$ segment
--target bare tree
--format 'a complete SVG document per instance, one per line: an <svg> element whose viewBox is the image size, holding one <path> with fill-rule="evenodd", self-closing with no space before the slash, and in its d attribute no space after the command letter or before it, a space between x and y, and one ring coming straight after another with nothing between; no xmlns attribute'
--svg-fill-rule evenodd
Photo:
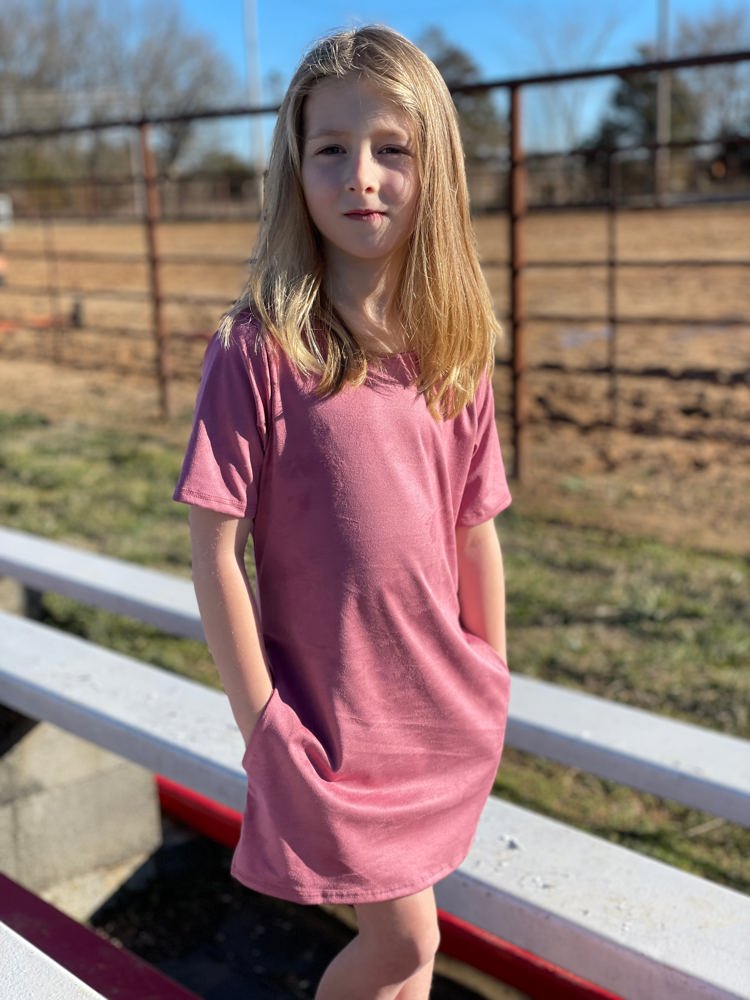
<svg viewBox="0 0 750 1000"><path fill-rule="evenodd" d="M0 81L4 89L0 106L0 121L5 127L86 122L122 116L188 112L202 106L214 106L240 98L241 84L208 37L190 30L175 0L160 0L159 4L142 0L124 0L114 5L103 0L38 0L30 5L26 0L4 0L0 9ZM161 129L160 155L163 167L171 167L186 147L191 131L189 123Z"/></svg>
<svg viewBox="0 0 750 1000"><path fill-rule="evenodd" d="M551 24L549 14L531 2L525 4L516 26L517 33L532 43L541 58L543 72L554 72L590 66L600 62L617 30L621 15L617 15L602 5L596 13L584 16L573 6L566 6L563 13L556 11L555 21ZM530 93L529 119L532 123L530 142L546 149L567 150L575 147L583 139L589 119L586 113L586 105L598 99L599 87L588 80L553 86L535 88Z"/></svg>

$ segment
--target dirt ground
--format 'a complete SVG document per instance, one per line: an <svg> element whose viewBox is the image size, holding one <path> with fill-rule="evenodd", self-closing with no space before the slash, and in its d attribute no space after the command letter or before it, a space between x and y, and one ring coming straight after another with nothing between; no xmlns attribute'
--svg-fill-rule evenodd
<svg viewBox="0 0 750 1000"><path fill-rule="evenodd" d="M620 263L615 289L620 322L614 342L607 320L607 217L600 212L530 215L525 231L526 289L527 428L524 433L523 482L515 486L516 505L533 512L705 548L750 553L750 279L750 202L733 205L624 213L617 220L615 236ZM8 283L0 291L0 389L4 409L33 409L56 419L91 420L155 432L159 417L150 322L143 230L135 224L56 224L52 226L20 225L5 237ZM182 446L206 338L222 311L239 292L252 234L245 223L165 224L160 231L166 320L173 342L172 420L158 431ZM508 312L507 225L503 216L485 216L476 221L478 242L499 316ZM496 387L499 424L508 459L512 458L507 340L498 344ZM50 314L69 316L76 302L83 316L82 329L49 325ZM616 386L601 372L614 350L621 371ZM96 261L74 255L96 253Z"/></svg>

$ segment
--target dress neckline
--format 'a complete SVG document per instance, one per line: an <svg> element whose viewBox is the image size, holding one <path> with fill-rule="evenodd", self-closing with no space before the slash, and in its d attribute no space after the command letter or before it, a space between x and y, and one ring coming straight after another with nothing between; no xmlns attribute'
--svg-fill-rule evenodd
<svg viewBox="0 0 750 1000"><path fill-rule="evenodd" d="M388 381L395 380L402 383L405 379L410 382L416 379L418 372L418 355L416 351L404 351L378 355L371 355L367 357L368 367L367 378L377 381L381 379Z"/></svg>

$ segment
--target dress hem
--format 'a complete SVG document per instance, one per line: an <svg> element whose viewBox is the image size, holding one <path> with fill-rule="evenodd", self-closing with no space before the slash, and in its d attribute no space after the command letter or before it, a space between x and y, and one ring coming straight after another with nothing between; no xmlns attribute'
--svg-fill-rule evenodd
<svg viewBox="0 0 750 1000"><path fill-rule="evenodd" d="M296 891L293 885L280 887L271 885L246 875L233 863L230 870L233 877L247 888L277 898L304 905L316 905L331 903L355 905L385 901L415 894L428 888L457 869L468 854L468 850L460 855L457 860L441 868L435 873L399 886L361 892L331 889L312 892Z"/></svg>

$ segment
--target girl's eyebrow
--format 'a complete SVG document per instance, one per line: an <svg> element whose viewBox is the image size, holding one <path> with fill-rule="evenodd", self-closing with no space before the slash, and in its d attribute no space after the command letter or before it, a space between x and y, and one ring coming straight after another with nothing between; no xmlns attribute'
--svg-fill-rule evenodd
<svg viewBox="0 0 750 1000"><path fill-rule="evenodd" d="M324 127L318 129L311 133L305 138L310 139L316 139L325 136L346 136L350 134L347 130Z"/></svg>
<svg viewBox="0 0 750 1000"><path fill-rule="evenodd" d="M322 137L347 137L351 134L350 130L323 126L305 136L305 141L311 141L319 139ZM375 134L381 137L393 137L398 138L401 142L410 140L411 136L405 129L398 127L384 127L377 130Z"/></svg>

